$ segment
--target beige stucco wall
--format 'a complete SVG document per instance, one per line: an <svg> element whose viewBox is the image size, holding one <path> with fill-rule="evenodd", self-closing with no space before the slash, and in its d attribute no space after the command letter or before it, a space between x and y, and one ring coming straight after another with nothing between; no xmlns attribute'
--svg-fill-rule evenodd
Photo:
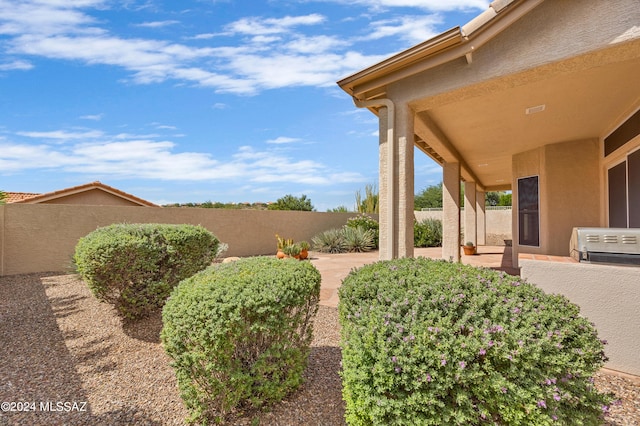
<svg viewBox="0 0 640 426"><path fill-rule="evenodd" d="M619 0L602 3L592 1L555 0L544 2L486 44L473 52L473 66L469 66L463 57L421 74L404 79L387 87L387 96L397 102L409 102L418 112L435 106L457 101L464 93L456 92L457 89L500 78L510 78L517 85L520 72L556 62L590 52L610 47L615 43L640 37L637 29L640 13L637 0ZM545 79L544 69L528 79ZM469 96L479 95L476 91Z"/></svg>
<svg viewBox="0 0 640 426"><path fill-rule="evenodd" d="M513 231L515 251L525 253L541 253L553 255L567 256L569 241L573 227L597 227L600 223L601 208L600 183L600 146L597 138L546 145L540 148L514 155L513 160ZM518 245L518 184L519 177L539 176L540 242L540 247L524 246Z"/></svg>
<svg viewBox="0 0 640 426"><path fill-rule="evenodd" d="M225 256L249 256L275 253L276 243L275 234L296 240L310 240L317 233L344 225L356 213L336 213L210 209L188 208L160 208L138 207L10 204L0 207L0 235L0 275L8 275L39 272L72 270L71 259L78 239L99 227L115 223L186 223L204 226L230 247Z"/></svg>
<svg viewBox="0 0 640 426"><path fill-rule="evenodd" d="M91 190L56 198L42 202L41 204L61 204L84 205L103 205L126 206L139 206L139 204L133 202L99 189Z"/></svg>
<svg viewBox="0 0 640 426"><path fill-rule="evenodd" d="M580 263L565 263L529 260L520 260L521 276L548 293L562 294L572 302L580 306L581 314L594 323L598 331L599 337L608 341L604 351L609 358L606 367L630 374L640 375L640 296L638 284L640 283L640 267L599 265Z"/></svg>

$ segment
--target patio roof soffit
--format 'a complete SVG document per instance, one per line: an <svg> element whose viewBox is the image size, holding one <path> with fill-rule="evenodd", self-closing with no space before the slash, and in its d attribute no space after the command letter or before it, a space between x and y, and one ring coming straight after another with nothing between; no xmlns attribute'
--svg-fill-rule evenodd
<svg viewBox="0 0 640 426"><path fill-rule="evenodd" d="M417 136L415 144L419 149L441 165L450 162L456 162L460 164L460 172L462 180L466 182L476 182L478 190L484 191L487 189L473 172L459 152L444 133L430 117L425 111L416 115L414 122L414 132Z"/></svg>
<svg viewBox="0 0 640 426"><path fill-rule="evenodd" d="M366 100L384 97L386 90L386 86L405 78L460 58L465 56L468 63L472 62L473 51L483 45L545 0L495 0L487 10L462 27L456 27L361 71L357 73L338 81L338 85L344 90L358 100Z"/></svg>

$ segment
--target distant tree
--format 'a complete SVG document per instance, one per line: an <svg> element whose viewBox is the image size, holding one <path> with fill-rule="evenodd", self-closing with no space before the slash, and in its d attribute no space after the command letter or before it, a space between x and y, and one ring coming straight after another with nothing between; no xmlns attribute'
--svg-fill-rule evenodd
<svg viewBox="0 0 640 426"><path fill-rule="evenodd" d="M510 193L504 193L500 195L500 197L498 205L501 206L512 206L512 194Z"/></svg>
<svg viewBox="0 0 640 426"><path fill-rule="evenodd" d="M307 196L303 194L301 197L296 197L290 194L289 194L279 199L274 203L268 206L268 210L285 210L308 211L314 211L314 207L311 203L311 200L307 198Z"/></svg>
<svg viewBox="0 0 640 426"><path fill-rule="evenodd" d="M6 197L7 197L6 193L1 190L0 191L0 204L5 204Z"/></svg>
<svg viewBox="0 0 640 426"><path fill-rule="evenodd" d="M485 206L512 206L512 197L511 193L507 193L500 191L491 191L486 193L486 201Z"/></svg>
<svg viewBox="0 0 640 426"><path fill-rule="evenodd" d="M496 206L499 204L500 198L500 193L495 191L490 191L486 193L485 198L485 205L488 206Z"/></svg>
<svg viewBox="0 0 640 426"><path fill-rule="evenodd" d="M441 208L443 195L442 188L442 181L438 184L429 186L421 191L421 192L415 195L414 202L414 210L420 210L424 208Z"/></svg>
<svg viewBox="0 0 640 426"><path fill-rule="evenodd" d="M356 191L355 198L357 212L362 213L368 213L372 214L379 213L379 197L378 190L375 184L369 184L365 186L365 197L363 198L360 190Z"/></svg>
<svg viewBox="0 0 640 426"><path fill-rule="evenodd" d="M342 205L339 206L331 209L326 210L328 211L326 212L349 212L348 208L346 206Z"/></svg>

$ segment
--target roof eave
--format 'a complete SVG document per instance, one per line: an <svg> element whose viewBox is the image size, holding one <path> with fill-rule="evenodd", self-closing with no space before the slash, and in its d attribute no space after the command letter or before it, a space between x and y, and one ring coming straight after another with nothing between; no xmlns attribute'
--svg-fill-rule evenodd
<svg viewBox="0 0 640 426"><path fill-rule="evenodd" d="M350 76L338 81L338 85L353 97L359 100L371 99L383 95L385 90L385 86L399 80L470 54L544 1L545 0L495 0L487 10L462 27L456 27L437 36Z"/></svg>

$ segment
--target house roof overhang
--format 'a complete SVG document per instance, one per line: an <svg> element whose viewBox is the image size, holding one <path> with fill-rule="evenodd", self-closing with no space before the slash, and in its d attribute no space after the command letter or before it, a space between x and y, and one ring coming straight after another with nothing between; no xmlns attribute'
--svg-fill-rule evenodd
<svg viewBox="0 0 640 426"><path fill-rule="evenodd" d="M473 51L484 44L545 0L495 0L487 10L462 27L455 27L417 45L341 80L337 84L344 90L358 100L366 100L378 98L384 96L384 87L399 80L435 67L461 57L465 57L468 62L472 61Z"/></svg>
<svg viewBox="0 0 640 426"><path fill-rule="evenodd" d="M514 72L501 72L500 63L507 64L510 59L505 52L495 50L497 45L493 43L485 50L479 49L544 2L540 0L492 2L490 9L463 27L453 29L338 82L341 88L359 102L396 96L408 81L433 86L437 82L446 83L425 97L411 95L407 102L414 114L415 146L440 164L452 161L460 162L462 180L475 180L483 190L498 190L511 188L513 155L557 142L604 138L613 129L612 125L622 121L640 106L640 79L636 78L640 65L640 13L625 18L630 24L628 33L612 36L605 45L545 62L532 57L533 65L525 64ZM450 87L446 79L449 71L474 78L479 72L484 51L492 51L493 71L472 82ZM516 35L522 34L541 48L545 47L530 21L525 28L531 33L510 33L499 38L500 44ZM551 2L538 15L553 13ZM547 43L571 45L563 40L547 39ZM573 28L568 25L560 34L571 34ZM519 40L511 40L517 50ZM487 64L488 56L484 56L483 66ZM370 108L377 115L377 105Z"/></svg>

